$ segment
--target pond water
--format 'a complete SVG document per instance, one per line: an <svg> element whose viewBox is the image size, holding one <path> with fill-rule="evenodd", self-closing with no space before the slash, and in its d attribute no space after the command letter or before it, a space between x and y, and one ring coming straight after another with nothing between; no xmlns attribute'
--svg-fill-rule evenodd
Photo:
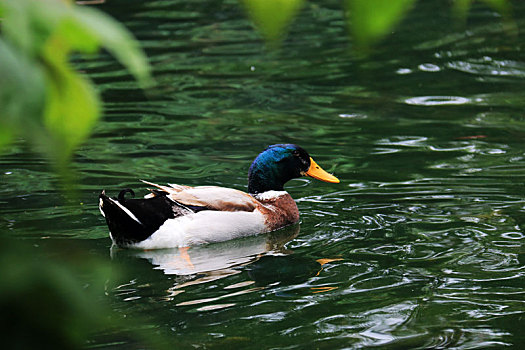
<svg viewBox="0 0 525 350"><path fill-rule="evenodd" d="M421 1L390 37L379 43L368 56L356 56L338 1L307 2L280 50L268 52L236 1L116 1L97 6L123 22L141 41L151 61L158 86L150 91L140 91L126 71L107 55L76 63L95 81L105 102L105 113L92 138L81 147L73 163L79 185L79 200L66 200L56 188L57 180L44 161L26 150L23 140L0 159L0 230L33 244L36 255L40 246L60 247L53 254L70 254L69 246L80 247L109 265L125 266L127 278L106 290L112 310L142 323L128 326L155 330L176 348L219 348L326 349L379 347L392 348L456 348L467 349L524 345L525 209L525 147L525 41L503 30L500 18L488 8L475 6L464 28L452 19L449 5L439 1ZM285 142L301 144L323 168L339 177L341 184L329 184L305 178L291 181L286 188L299 204L301 224L269 235L191 248L187 250L131 251L112 249L106 225L97 208L100 189L112 194L128 186L141 196L147 189L138 179L194 185L219 185L245 190L250 162L266 145ZM134 348L134 340L116 333L99 335L88 346L107 348ZM525 3L519 2L513 11L518 29L524 29Z"/></svg>

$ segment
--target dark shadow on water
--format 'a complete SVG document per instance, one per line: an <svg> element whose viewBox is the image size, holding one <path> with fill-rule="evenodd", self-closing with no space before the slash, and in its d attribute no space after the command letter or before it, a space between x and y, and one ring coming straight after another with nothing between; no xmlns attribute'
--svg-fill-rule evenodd
<svg viewBox="0 0 525 350"><path fill-rule="evenodd" d="M283 285L289 285L303 282L319 273L323 265L318 261L299 256L290 255L278 256L267 255L262 257L255 262L245 267L249 277L255 281L257 285L264 286L276 283Z"/></svg>

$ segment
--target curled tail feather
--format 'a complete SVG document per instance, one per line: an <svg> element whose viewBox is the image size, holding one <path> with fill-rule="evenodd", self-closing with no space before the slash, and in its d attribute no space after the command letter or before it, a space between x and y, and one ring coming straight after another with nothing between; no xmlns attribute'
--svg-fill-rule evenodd
<svg viewBox="0 0 525 350"><path fill-rule="evenodd" d="M124 197L129 192L133 197L134 193L132 189L123 189L116 198L112 198L106 195L104 190L99 196L99 207L101 212L105 218L113 241L120 246L124 246L141 241L148 238L152 234L167 220L175 217L175 212L173 207L174 203L165 196L159 195L149 199L128 199Z"/></svg>

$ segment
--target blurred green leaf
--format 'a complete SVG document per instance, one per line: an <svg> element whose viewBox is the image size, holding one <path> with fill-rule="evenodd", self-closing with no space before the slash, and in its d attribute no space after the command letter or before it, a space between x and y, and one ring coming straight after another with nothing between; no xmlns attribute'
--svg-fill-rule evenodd
<svg viewBox="0 0 525 350"><path fill-rule="evenodd" d="M475 0L454 0L452 7L453 13L459 18L464 19L466 18L471 7ZM510 14L510 5L508 0L478 0L483 3L497 11L506 17Z"/></svg>
<svg viewBox="0 0 525 350"><path fill-rule="evenodd" d="M506 12L510 7L508 0L481 0L484 2L488 5L500 12Z"/></svg>
<svg viewBox="0 0 525 350"><path fill-rule="evenodd" d="M6 146L14 137L16 133L26 133L39 128L39 120L38 116L42 113L45 102L45 79L41 67L33 62L18 50L11 45L0 39L0 75L2 79L0 86L0 148Z"/></svg>
<svg viewBox="0 0 525 350"><path fill-rule="evenodd" d="M130 71L143 87L151 86L152 82L150 75L150 67L146 57L138 43L122 25L104 13L87 7L78 7L74 14L74 18L77 23L85 28L87 32L94 36L99 42L101 46L105 47L115 57Z"/></svg>
<svg viewBox="0 0 525 350"><path fill-rule="evenodd" d="M0 5L4 10L4 14L2 20L2 35L13 44L30 57L38 57L42 47L57 25L63 19L68 7L65 3L55 0L40 1L30 0L1 0Z"/></svg>
<svg viewBox="0 0 525 350"><path fill-rule="evenodd" d="M102 344L112 348L115 343L122 344L124 339L133 344L133 348L148 349L172 349L167 345L172 343L156 332L154 327L149 327L149 321L136 312L133 316L119 314L111 307L112 290L124 281L130 281L123 264L118 266L106 257L95 255L86 240L56 241L51 244L50 240L29 242L0 234L0 309L0 322L4 336L1 348L10 349L81 349L92 346L98 336L102 336Z"/></svg>
<svg viewBox="0 0 525 350"><path fill-rule="evenodd" d="M249 15L267 42L271 45L277 45L285 35L288 26L294 18L303 4L303 0L242 0L243 3Z"/></svg>
<svg viewBox="0 0 525 350"><path fill-rule="evenodd" d="M40 53L47 39L52 35L60 35L69 49L87 53L93 53L101 47L105 47L109 51L126 67L143 86L151 84L149 72L150 68L145 55L136 41L123 25L114 20L105 13L92 8L65 3L59 0L0 0L6 12L3 23L2 30L4 35L22 47L23 51L36 55Z"/></svg>
<svg viewBox="0 0 525 350"><path fill-rule="evenodd" d="M1 150L5 147L12 142L14 135L12 128L7 125L0 123L0 150Z"/></svg>
<svg viewBox="0 0 525 350"><path fill-rule="evenodd" d="M515 20L512 15L512 10L510 2L507 0L479 0L478 3L483 3L499 13L502 17L502 23L506 34L513 36L518 36L518 29ZM475 0L454 0L452 7L452 11L456 18L461 22L465 23L468 17L469 12Z"/></svg>
<svg viewBox="0 0 525 350"><path fill-rule="evenodd" d="M33 116L42 111L45 99L45 84L44 75L40 66L34 63L18 50L11 45L0 39L0 75L2 78L2 84L0 84L0 113L2 116L1 120L10 124L14 123L24 116Z"/></svg>
<svg viewBox="0 0 525 350"><path fill-rule="evenodd" d="M100 115L100 109L98 95L90 83L82 76L75 73L65 61L64 53L60 49L61 42L50 41L45 55L51 68L48 70L47 89L48 95L43 117L44 124L55 142L53 158L57 160L60 165L65 165L75 148L87 138Z"/></svg>
<svg viewBox="0 0 525 350"><path fill-rule="evenodd" d="M345 0L345 9L349 23L349 27L357 45L363 47L368 46L376 42L391 32L393 27L402 19L404 15L412 6L416 0Z"/></svg>
<svg viewBox="0 0 525 350"><path fill-rule="evenodd" d="M93 54L103 46L118 59L133 75L143 87L151 84L150 67L144 53L125 27L102 12L92 8L77 6L64 0L0 0L0 11L3 15L0 42L0 73L3 79L0 89L0 124L4 130L0 135L0 147L5 146L13 137L16 132L30 141L36 150L50 157L63 171L76 147L88 137L101 113L99 97L90 81L72 68L68 58L74 52Z"/></svg>
<svg viewBox="0 0 525 350"><path fill-rule="evenodd" d="M455 0L452 5L452 10L456 17L461 18L466 18L467 15L472 3L472 0Z"/></svg>
<svg viewBox="0 0 525 350"><path fill-rule="evenodd" d="M90 288L84 288L86 282L79 278L80 267L48 260L40 261L34 258L34 251L18 241L1 237L2 248L0 248L0 266L3 272L0 278L0 306L2 310L0 318L4 334L3 347L9 349L35 349L39 348L60 349L76 349L85 346L85 340L93 331L105 329L110 323L107 317L109 308L100 301L104 291L104 283L110 275L110 270L100 263L86 259L82 261L92 272L93 279Z"/></svg>

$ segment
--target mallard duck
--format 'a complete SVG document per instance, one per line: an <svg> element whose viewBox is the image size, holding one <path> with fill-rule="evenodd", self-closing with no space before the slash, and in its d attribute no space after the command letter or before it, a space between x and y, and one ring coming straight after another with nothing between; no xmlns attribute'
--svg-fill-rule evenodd
<svg viewBox="0 0 525 350"><path fill-rule="evenodd" d="M284 189L284 184L292 179L306 175L329 183L340 183L337 178L323 170L308 154L303 148L293 144L276 144L268 147L256 157L249 169L248 178L248 193L236 189L213 186L200 186L194 187L172 184L166 186L144 181L148 185L153 187L148 195L141 199L126 199L126 193L135 194L131 189L122 190L116 198L109 198L103 190L99 197L99 208L107 223L112 241L120 247L147 249L154 249L184 247L200 244L224 241L236 238L273 231L299 221L299 213L296 203Z"/></svg>

